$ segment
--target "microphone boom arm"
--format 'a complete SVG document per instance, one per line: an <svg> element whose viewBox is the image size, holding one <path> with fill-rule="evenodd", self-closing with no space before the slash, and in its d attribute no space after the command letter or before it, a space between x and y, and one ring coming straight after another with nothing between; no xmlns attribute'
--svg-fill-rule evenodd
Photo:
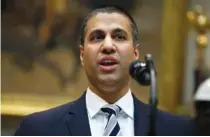
<svg viewBox="0 0 210 137"><path fill-rule="evenodd" d="M149 54L148 53L145 57L146 63L148 68L147 68L149 71L151 80L150 81L150 100L149 98L150 105L150 117L149 128L148 135L151 136L155 136L156 134L155 128L156 126L157 109L157 105L158 103L157 98L157 94L156 89L157 91L156 79L156 75L154 66L152 58L153 57Z"/></svg>

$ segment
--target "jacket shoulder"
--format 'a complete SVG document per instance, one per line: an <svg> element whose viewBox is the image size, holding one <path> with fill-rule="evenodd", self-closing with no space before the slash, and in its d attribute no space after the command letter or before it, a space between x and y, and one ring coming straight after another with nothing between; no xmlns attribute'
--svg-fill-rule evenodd
<svg viewBox="0 0 210 137"><path fill-rule="evenodd" d="M56 122L60 120L65 114L69 113L66 111L71 110L71 108L75 103L77 101L72 101L74 102L71 102L46 110L40 112L36 112L24 117L24 118L20 124L16 132L15 131L15 135L19 136L26 135L38 135L43 134L46 132L47 134L47 129Z"/></svg>
<svg viewBox="0 0 210 137"><path fill-rule="evenodd" d="M195 129L195 124L193 120L189 117L182 116L180 115L176 115L162 110L158 110L157 117L157 128L161 131L162 131L161 128L168 134L177 135L194 135Z"/></svg>

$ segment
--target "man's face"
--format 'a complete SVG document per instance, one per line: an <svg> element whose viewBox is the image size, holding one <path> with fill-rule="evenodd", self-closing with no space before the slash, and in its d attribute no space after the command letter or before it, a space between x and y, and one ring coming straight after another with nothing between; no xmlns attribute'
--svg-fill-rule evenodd
<svg viewBox="0 0 210 137"><path fill-rule="evenodd" d="M80 46L80 58L90 84L95 85L100 84L108 86L119 84L122 86L129 83L130 79L129 72L129 66L131 62L139 57L138 45L135 47L133 44L132 30L131 28L129 19L125 16L121 14L117 13L99 13L88 20L84 42L84 46Z"/></svg>

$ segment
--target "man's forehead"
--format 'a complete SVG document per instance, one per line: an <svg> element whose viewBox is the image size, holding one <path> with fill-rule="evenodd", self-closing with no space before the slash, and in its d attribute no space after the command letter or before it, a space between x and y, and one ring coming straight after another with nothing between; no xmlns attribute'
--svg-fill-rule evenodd
<svg viewBox="0 0 210 137"><path fill-rule="evenodd" d="M124 15L120 13L99 13L95 15L96 16L91 17L87 23L86 31L89 31L97 29L105 29L109 28L110 29L114 29L119 28L123 30L131 31L130 22L130 21L127 16Z"/></svg>

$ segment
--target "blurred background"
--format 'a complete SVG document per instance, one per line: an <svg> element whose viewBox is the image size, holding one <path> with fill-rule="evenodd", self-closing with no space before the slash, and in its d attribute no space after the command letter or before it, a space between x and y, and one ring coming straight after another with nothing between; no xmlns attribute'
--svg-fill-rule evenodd
<svg viewBox="0 0 210 137"><path fill-rule="evenodd" d="M179 114L194 117L193 97L196 92L197 87L206 79L210 77L210 47L209 43L210 37L209 31L210 27L210 17L209 0L1 0L1 125L1 135L12 135L25 115L35 112L45 110L76 99L84 92L87 87L87 81L83 69L80 64L78 39L80 26L87 13L99 6L103 4L113 4L125 8L134 18L139 28L140 34L140 60L144 61L144 56L148 53L152 54L157 71L159 104L159 108L175 114ZM143 102L148 103L149 87L140 86L133 79L132 84L132 90Z"/></svg>

